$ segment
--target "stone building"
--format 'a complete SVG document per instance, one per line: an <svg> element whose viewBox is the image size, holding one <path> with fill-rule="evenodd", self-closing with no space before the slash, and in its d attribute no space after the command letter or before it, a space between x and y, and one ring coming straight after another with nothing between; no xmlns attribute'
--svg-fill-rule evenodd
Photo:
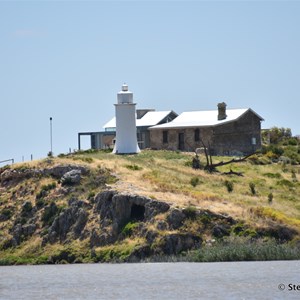
<svg viewBox="0 0 300 300"><path fill-rule="evenodd" d="M243 155L250 154L261 148L261 122L264 119L251 109L226 109L226 103L218 103L218 109L211 111L198 111L184 112L171 122L150 127L150 147L153 149L162 149L188 151L195 151L196 148L209 147L211 155Z"/></svg>
<svg viewBox="0 0 300 300"><path fill-rule="evenodd" d="M210 111L197 111L183 112L179 116L173 111L156 111L153 109L136 109L136 130L138 146L141 150L146 148L187 151L194 151L198 148L208 147L212 155L245 155L250 154L261 148L261 123L264 119L250 108L246 109L226 109L226 104L223 102L218 104L218 109ZM97 132L84 132L78 133L78 149L80 149L80 137L86 135L90 136L91 144L91 149L102 149L113 148L116 136L116 118L114 117L103 126L103 131Z"/></svg>

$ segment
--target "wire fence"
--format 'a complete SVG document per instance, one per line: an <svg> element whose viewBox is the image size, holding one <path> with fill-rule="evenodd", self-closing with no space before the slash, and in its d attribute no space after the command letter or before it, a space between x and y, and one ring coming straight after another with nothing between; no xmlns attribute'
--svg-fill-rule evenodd
<svg viewBox="0 0 300 300"><path fill-rule="evenodd" d="M0 160L0 164L8 162L11 162L11 164L14 164L14 159L9 159L1 161Z"/></svg>

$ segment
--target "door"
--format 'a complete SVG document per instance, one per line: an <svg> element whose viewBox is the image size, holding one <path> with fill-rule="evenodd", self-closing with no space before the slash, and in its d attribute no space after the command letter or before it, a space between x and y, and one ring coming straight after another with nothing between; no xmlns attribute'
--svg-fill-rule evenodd
<svg viewBox="0 0 300 300"><path fill-rule="evenodd" d="M185 147L184 142L184 133L179 133L178 137L179 145L178 143L178 148L179 150L183 151Z"/></svg>

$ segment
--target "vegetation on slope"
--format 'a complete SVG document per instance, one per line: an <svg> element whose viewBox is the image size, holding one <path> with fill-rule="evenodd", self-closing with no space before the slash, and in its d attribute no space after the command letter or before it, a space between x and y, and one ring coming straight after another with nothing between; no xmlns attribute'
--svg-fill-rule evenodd
<svg viewBox="0 0 300 300"><path fill-rule="evenodd" d="M177 152L144 150L139 155L113 155L105 151L88 151L23 164L0 168L0 264L100 262L168 259L175 253L177 258L196 261L252 260L277 259L299 259L300 205L300 169L295 155L299 150L298 142L292 146L288 139L275 147L265 146L262 154L256 154L243 162L218 168L218 172L210 174L201 169L197 170L192 169L191 164L194 154ZM149 220L130 220L119 229L117 237L115 241L91 245L92 234L99 232L99 212L95 209L98 194L109 189L134 195L138 195L168 203L171 208L168 212L161 213ZM87 170L78 183L69 182L60 176L55 176L50 172L58 166L76 165ZM65 215L72 214L78 217L71 222L65 234L50 235ZM189 235L198 242L191 252L180 248L170 251L170 245L179 239L183 239L188 244ZM234 170L244 176L223 175L230 170ZM225 157L213 157L214 162L229 159ZM200 163L206 158L200 155Z"/></svg>

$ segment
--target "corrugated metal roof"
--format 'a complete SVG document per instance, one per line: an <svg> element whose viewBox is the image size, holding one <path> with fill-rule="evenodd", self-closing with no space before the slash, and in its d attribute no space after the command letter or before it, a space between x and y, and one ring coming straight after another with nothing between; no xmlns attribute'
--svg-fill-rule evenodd
<svg viewBox="0 0 300 300"><path fill-rule="evenodd" d="M236 120L249 110L256 114L262 121L263 119L251 109L227 109L226 112L227 117L223 120L218 120L218 110L208 111L197 111L183 112L176 118L172 121L168 123L163 124L154 126L148 129L160 129L167 128L165 129L173 128L194 127L198 127L213 126L229 122Z"/></svg>
<svg viewBox="0 0 300 300"><path fill-rule="evenodd" d="M172 112L173 111L149 111L140 119L136 119L136 126L139 127L148 126L152 126L156 125L160 122ZM116 126L116 119L114 116L112 119L105 124L104 124L103 128L105 129L110 128L115 128Z"/></svg>
<svg viewBox="0 0 300 300"><path fill-rule="evenodd" d="M137 119L136 122L137 127L147 126L151 126L156 125L160 122L172 112L170 111L148 111L141 119Z"/></svg>
<svg viewBox="0 0 300 300"><path fill-rule="evenodd" d="M116 119L114 116L112 119L105 124L104 124L102 128L106 129L107 128L115 128L116 126Z"/></svg>

